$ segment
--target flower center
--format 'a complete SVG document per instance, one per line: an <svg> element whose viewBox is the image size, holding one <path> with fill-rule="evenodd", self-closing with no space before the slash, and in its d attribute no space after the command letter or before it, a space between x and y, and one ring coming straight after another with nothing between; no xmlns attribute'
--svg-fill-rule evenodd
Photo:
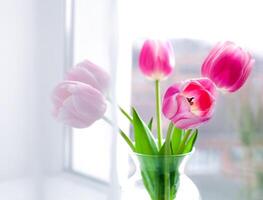
<svg viewBox="0 0 263 200"><path fill-rule="evenodd" d="M189 97L191 98L188 97L186 98L190 105L192 106L194 104L193 99L194 101L194 97Z"/></svg>

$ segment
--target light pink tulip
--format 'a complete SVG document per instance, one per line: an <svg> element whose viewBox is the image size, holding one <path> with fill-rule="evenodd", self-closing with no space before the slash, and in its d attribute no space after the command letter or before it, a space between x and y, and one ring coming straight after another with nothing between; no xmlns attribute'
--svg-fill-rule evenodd
<svg viewBox="0 0 263 200"><path fill-rule="evenodd" d="M52 98L54 106L54 110L53 113L56 118L66 124L73 127L78 128L84 128L89 126L97 120L101 118L104 114L106 110L106 100L100 91L86 84L80 82L70 81L64 81L56 86L53 92Z"/></svg>
<svg viewBox="0 0 263 200"><path fill-rule="evenodd" d="M139 56L139 65L141 70L143 74L152 79L157 80L161 80L167 77L172 71L174 66L174 62L175 60L173 48L170 42L163 42L156 40L146 40L144 43Z"/></svg>
<svg viewBox="0 0 263 200"><path fill-rule="evenodd" d="M170 120L174 123L176 127L183 129L194 128L198 127L205 122L206 122L212 117L214 109L216 96L216 88L214 84L210 79L206 78L201 78L199 79L195 79L180 83L174 85L168 88L164 96L163 101L163 105L162 109L164 116Z"/></svg>
<svg viewBox="0 0 263 200"><path fill-rule="evenodd" d="M238 46L231 42L225 42L223 43L219 43L214 47L205 60L202 66L202 75L211 79L215 83L217 87L230 92L234 92L241 88L247 79L250 73L251 73L252 67L255 61L249 53Z"/></svg>
<svg viewBox="0 0 263 200"><path fill-rule="evenodd" d="M87 60L84 61L78 64L69 71L66 76L66 80L83 82L84 83L90 85L103 93L105 93L109 87L110 79L110 77L108 73L98 66Z"/></svg>

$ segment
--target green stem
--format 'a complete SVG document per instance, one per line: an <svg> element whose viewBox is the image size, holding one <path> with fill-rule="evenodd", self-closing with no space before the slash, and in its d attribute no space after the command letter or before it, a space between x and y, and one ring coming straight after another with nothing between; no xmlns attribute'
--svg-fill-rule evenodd
<svg viewBox="0 0 263 200"><path fill-rule="evenodd" d="M161 149L162 143L162 129L161 112L161 103L160 86L160 81L158 80L156 80L155 83L156 100L156 107L157 123L157 131L158 145L159 149Z"/></svg>
<svg viewBox="0 0 263 200"><path fill-rule="evenodd" d="M164 200L170 200L170 179L169 166L167 162L165 162L165 167L164 182Z"/></svg>
<svg viewBox="0 0 263 200"><path fill-rule="evenodd" d="M169 158L165 157L164 160L164 200L170 200L170 181ZM174 129L174 126L172 122L169 125L166 138L165 145L165 155L171 155L171 150L170 146L171 142L170 143L171 139Z"/></svg>

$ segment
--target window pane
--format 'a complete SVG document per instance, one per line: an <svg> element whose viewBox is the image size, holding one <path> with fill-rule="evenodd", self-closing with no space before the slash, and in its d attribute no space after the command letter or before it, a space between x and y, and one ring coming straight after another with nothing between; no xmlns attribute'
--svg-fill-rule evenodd
<svg viewBox="0 0 263 200"><path fill-rule="evenodd" d="M111 135L112 131L110 126L101 120L86 129L74 129L73 134L73 156L72 158L73 166L72 166L75 171L89 176L95 177L99 179L109 181L110 158L111 158L110 152L110 147Z"/></svg>
<svg viewBox="0 0 263 200"><path fill-rule="evenodd" d="M84 59L88 59L106 70L106 71L111 72L110 65L111 67L111 60L109 52L110 41L108 37L109 30L107 29L107 25L112 23L108 17L109 9L103 0L94 1L90 0L75 0L74 23L74 62L75 64L84 60ZM92 126L85 129L74 129L72 137L72 164L73 170L79 173L108 182L110 177L112 135L113 131L111 127L105 121L101 120L94 123ZM108 107L107 116L111 119L111 114L110 110L111 106L109 103Z"/></svg>

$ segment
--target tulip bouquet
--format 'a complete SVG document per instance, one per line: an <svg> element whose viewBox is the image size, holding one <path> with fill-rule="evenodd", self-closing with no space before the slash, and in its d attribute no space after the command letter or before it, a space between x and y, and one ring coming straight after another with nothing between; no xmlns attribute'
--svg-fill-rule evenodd
<svg viewBox="0 0 263 200"><path fill-rule="evenodd" d="M175 60L173 47L169 41L146 40L143 45L139 57L139 64L141 72L148 78L155 83L156 120L150 119L149 122L144 122L134 107L131 114L120 107L120 111L129 121L133 127L134 137L134 141L120 129L120 134L127 143L133 152L137 154L141 167L141 174L145 188L152 200L171 200L175 199L179 186L179 174L178 169L183 157L192 151L198 135L198 127L212 118L215 108L218 91L226 91L231 93L237 91L246 81L251 71L254 61L250 54L238 46L231 42L218 43L212 50L204 61L201 70L202 77L183 81L171 85L165 92L161 99L160 83L168 77L173 71ZM52 96L54 105L54 116L61 121L68 125L78 128L84 128L89 126L97 120L103 117L106 110L106 93L109 82L109 75L96 65L88 61L84 61L72 69L66 76L64 81L56 86ZM170 123L164 139L162 128L162 113ZM156 122L157 132L157 138L155 139L152 128L154 122ZM174 157L178 159L170 159Z"/></svg>

